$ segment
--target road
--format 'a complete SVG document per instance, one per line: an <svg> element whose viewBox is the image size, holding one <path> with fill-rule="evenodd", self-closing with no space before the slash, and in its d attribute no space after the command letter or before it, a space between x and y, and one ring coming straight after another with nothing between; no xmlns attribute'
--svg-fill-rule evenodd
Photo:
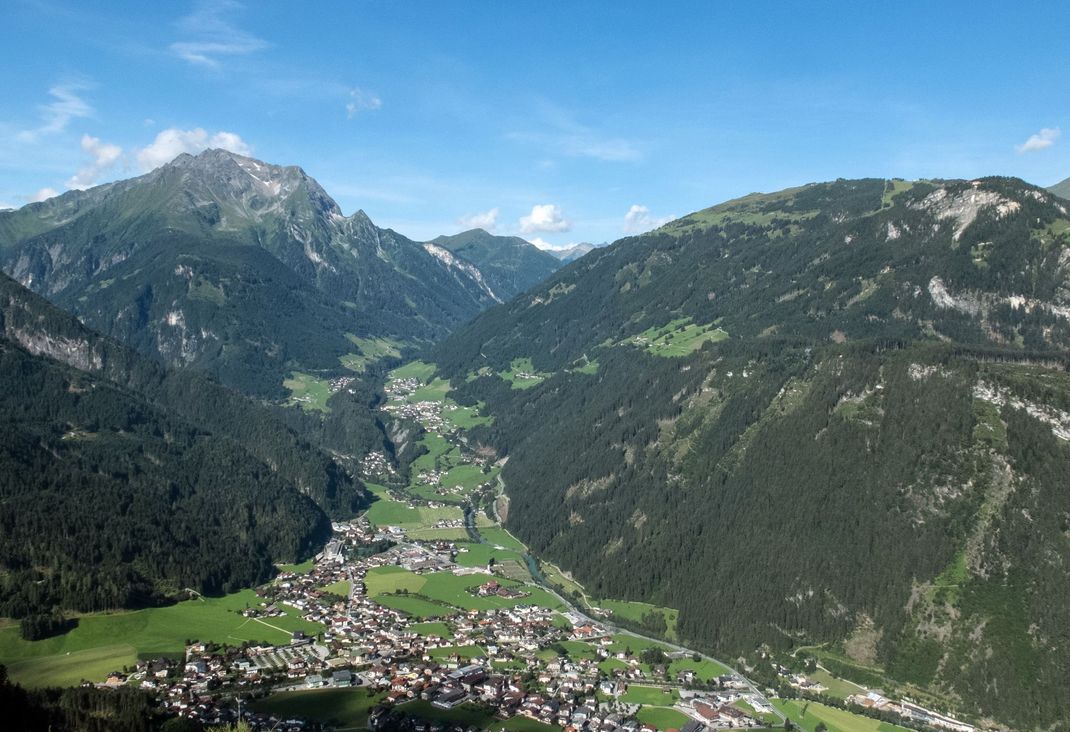
<svg viewBox="0 0 1070 732"><path fill-rule="evenodd" d="M531 573L535 582L551 594L573 613L587 622L601 625L616 634L623 634L646 640L655 642L674 651L692 656L697 655L702 659L716 663L727 668L747 685L751 693L770 706L781 720L785 719L784 715L775 707L770 704L768 700L752 681L729 664L723 661L662 639L641 634L632 630L621 628L601 618L593 618L558 592L556 588L549 584L541 572L535 571ZM479 543L485 543L475 523L475 509L470 505L465 508L465 526L470 538ZM529 568L535 563L535 557L524 551L524 557L528 560ZM499 474L498 479L499 483L504 493L504 484Z"/></svg>

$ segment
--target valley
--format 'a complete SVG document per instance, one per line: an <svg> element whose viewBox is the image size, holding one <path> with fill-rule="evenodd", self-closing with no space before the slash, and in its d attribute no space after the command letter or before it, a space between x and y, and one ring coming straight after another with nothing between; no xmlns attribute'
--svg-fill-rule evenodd
<svg viewBox="0 0 1070 732"><path fill-rule="evenodd" d="M272 583L219 598L196 598L165 608L81 616L74 630L45 641L22 641L15 626L0 628L0 657L12 680L31 687L94 681L106 688L127 685L150 690L165 709L215 724L234 719L238 698L244 698L252 723L270 726L285 717L349 727L384 728L402 716L442 723L456 721L485 728L546 732L577 724L598 724L604 729L679 729L688 725L781 726L786 718L808 731L819 723L834 732L892 731L903 728L838 709L772 696L722 662L675 644L677 611L638 602L590 599L583 587L549 563L541 563L495 519L502 496L501 465L469 440L469 429L494 422L480 407L458 405L434 365L416 360L387 374L383 414L420 429L406 483L384 461L368 486L374 498L370 508L355 521L334 522L332 538L314 561L281 567ZM779 693L832 687L833 696L846 685L823 670L810 679L783 672ZM496 376L518 389L516 368ZM211 689L215 703L197 702ZM849 693L864 696L867 690L854 686Z"/></svg>

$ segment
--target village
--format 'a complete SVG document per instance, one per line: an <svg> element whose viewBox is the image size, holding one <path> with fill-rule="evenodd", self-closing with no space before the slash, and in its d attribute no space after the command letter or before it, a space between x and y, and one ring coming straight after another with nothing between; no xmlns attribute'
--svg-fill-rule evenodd
<svg viewBox="0 0 1070 732"><path fill-rule="evenodd" d="M316 693L344 693L360 711L346 723L375 731L440 732L488 729L528 732L697 732L786 725L784 712L768 700L773 690L762 691L731 669L694 652L615 628L609 611L593 606L578 608L544 583L525 563L517 542L493 520L475 515L473 497L496 486L488 459L468 453L462 432L454 422L468 410L443 398L428 398L429 385L416 377L396 376L387 383L386 415L420 425L437 447L412 464L410 486L397 486L398 472L383 452L370 453L361 463L362 477L394 486L369 484L377 500L371 510L353 520L333 523L331 539L308 567L281 571L272 582L255 590L258 602L240 612L246 619L281 632L279 617L300 617L322 632L287 631L288 643L210 644L191 639L181 661L164 658L141 661L132 672L111 674L105 686L134 685L152 692L168 712L212 725L244 721L254 730L315 730L331 728L331 720L301 712ZM974 727L905 701L896 702L861 687L846 703L951 732L973 732ZM804 694L821 694L821 683L776 666L782 682ZM448 480L460 468L473 478L466 483Z"/></svg>
<svg viewBox="0 0 1070 732"><path fill-rule="evenodd" d="M397 532L376 528L360 519L334 525L334 537L307 573L284 573L256 592L262 601L242 614L268 623L285 608L298 609L306 620L322 624L324 632L315 638L296 631L287 645L218 646L195 641L187 646L183 662L160 659L144 661L127 677L118 673L108 679L108 685L129 683L154 692L167 710L211 725L243 719L256 729L315 729L316 725L301 719L284 719L253 711L249 700L274 692L361 686L377 702L369 707L368 726L372 729L452 729L436 713L477 704L491 719L506 720L519 716L565 730L656 732L658 727L635 718L643 704L632 701L636 688L664 696L673 709L689 719L680 729L759 727L760 721L740 710L740 701L768 714L773 709L734 673L705 681L691 670L670 674L671 654L655 664L644 663L642 653L621 648L621 637L572 610L563 612L523 603L528 594L496 580L489 569L456 565L458 546L448 542L418 543L403 541L378 554L354 558L362 548L399 538ZM437 632L428 632L406 613L381 604L367 595L367 575L385 567L415 574L445 572L473 578L472 597L496 597L516 605L484 610L454 608ZM323 589L347 584L345 596ZM616 661L612 673L603 671L606 660Z"/></svg>

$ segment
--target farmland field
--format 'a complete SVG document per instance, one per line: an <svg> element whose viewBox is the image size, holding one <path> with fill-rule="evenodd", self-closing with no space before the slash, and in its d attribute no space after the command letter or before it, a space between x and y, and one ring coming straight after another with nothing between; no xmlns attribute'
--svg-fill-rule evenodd
<svg viewBox="0 0 1070 732"><path fill-rule="evenodd" d="M453 634L448 625L442 622L426 622L411 625L408 629L422 636L437 636L446 639L452 638Z"/></svg>
<svg viewBox="0 0 1070 732"><path fill-rule="evenodd" d="M8 666L12 680L28 685L59 684L84 677L101 682L107 673L123 667L122 658L128 664L140 657L162 656L181 657L186 638L236 645L246 641L286 643L295 629L314 635L322 631L322 625L305 621L285 605L280 606L288 615L258 621L242 617L240 611L248 607L256 607L261 601L251 589L222 597L189 600L171 606L125 612L88 615L80 618L77 627L65 634L34 642L22 640L17 625L0 629L0 662Z"/></svg>
<svg viewBox="0 0 1070 732"><path fill-rule="evenodd" d="M289 390L291 394L288 404L299 406L306 410L316 410L325 412L330 411L326 404L331 394L328 381L300 372L291 372L291 378L283 380L283 386Z"/></svg>
<svg viewBox="0 0 1070 732"><path fill-rule="evenodd" d="M620 701L627 703L657 706L671 706L679 696L673 691L651 686L644 686L636 684L630 684L624 694L620 696Z"/></svg>
<svg viewBox="0 0 1070 732"><path fill-rule="evenodd" d="M799 727L807 732L813 732L819 723L823 723L830 732L907 732L906 728L859 715L843 710L837 709L815 702L773 699L772 703Z"/></svg>
<svg viewBox="0 0 1070 732"><path fill-rule="evenodd" d="M411 593L419 592L426 582L425 578L402 568L391 566L372 568L366 573L365 580L367 595L371 597L383 594L392 594L404 590Z"/></svg>

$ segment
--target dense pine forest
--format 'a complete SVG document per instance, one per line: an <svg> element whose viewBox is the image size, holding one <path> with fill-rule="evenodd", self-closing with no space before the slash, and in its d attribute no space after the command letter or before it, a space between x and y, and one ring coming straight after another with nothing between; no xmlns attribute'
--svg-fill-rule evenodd
<svg viewBox="0 0 1070 732"><path fill-rule="evenodd" d="M349 516L367 504L363 487L330 458L296 437L271 411L190 371L170 371L93 332L5 277L0 284L0 395L3 439L0 444L0 561L3 565L0 615L27 618L31 635L63 629L47 620L55 610L89 611L160 604L190 590L211 595L232 591L268 579L276 562L300 560L315 552L330 532L328 515Z"/></svg>

